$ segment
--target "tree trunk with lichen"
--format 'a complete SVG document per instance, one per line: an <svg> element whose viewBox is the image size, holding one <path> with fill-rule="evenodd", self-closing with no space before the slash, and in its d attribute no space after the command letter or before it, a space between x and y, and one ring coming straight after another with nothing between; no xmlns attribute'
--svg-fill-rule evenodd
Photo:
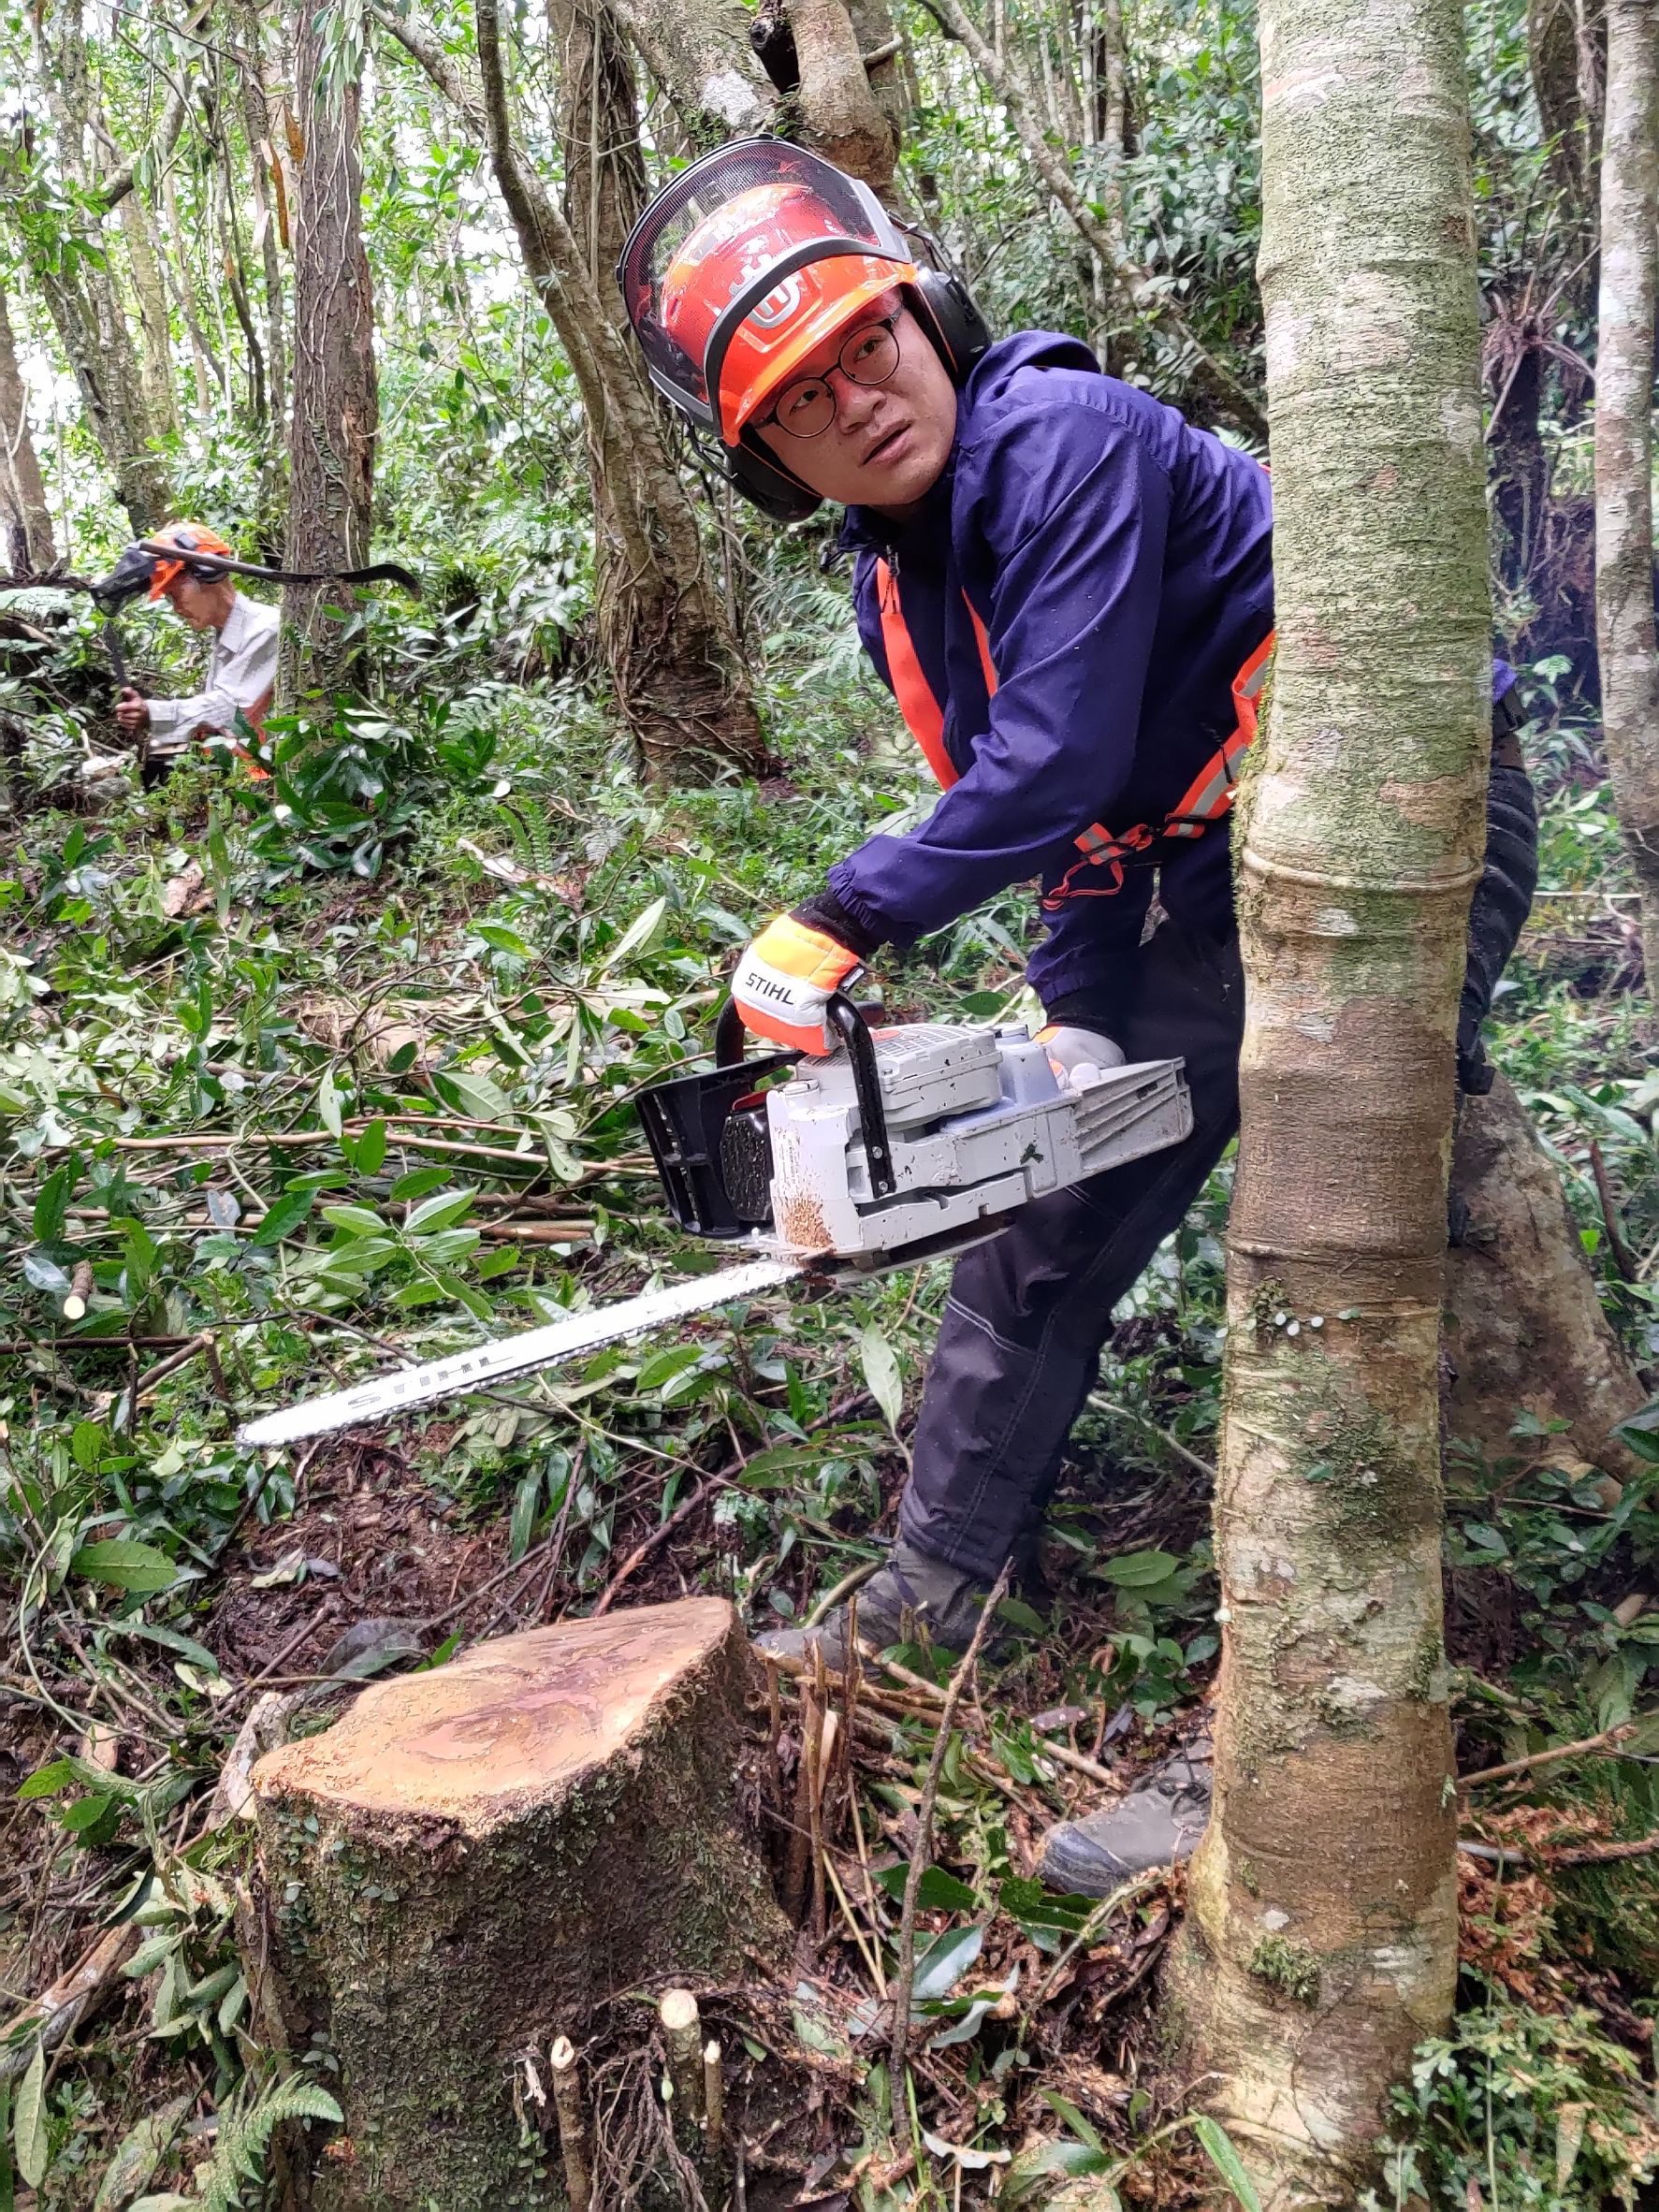
<svg viewBox="0 0 1659 2212"><path fill-rule="evenodd" d="M587 410L595 534L596 624L604 660L624 718L655 780L693 782L727 765L763 773L766 752L749 684L690 505L669 453L663 409L647 400L638 423L653 436L622 436L618 408L605 397ZM548 20L560 55L560 137L563 153L565 220L583 263L594 309L605 315L630 376L635 373L614 269L648 191L639 141L637 88L631 55L608 0L548 0ZM660 541L678 512L684 524L678 559L662 559ZM560 312L566 324L584 310L562 291ZM595 380L608 392L604 361L594 358Z"/></svg>
<svg viewBox="0 0 1659 2212"><path fill-rule="evenodd" d="M1653 605L1652 402L1659 287L1659 22L1651 0L1608 0L1605 135L1601 173L1601 266L1595 401L1596 604L1605 738L1615 805L1641 898L1641 926L1649 998L1659 993L1659 657Z"/></svg>
<svg viewBox="0 0 1659 2212"><path fill-rule="evenodd" d="M1548 1448L1564 1451L1623 1482L1636 1477L1644 1463L1611 1432L1643 1404L1648 1395L1606 1317L1557 1173L1510 1084L1499 1075L1488 1095L1463 1100L1453 1153L1453 1186L1461 1214L1458 1239L1449 1255L1444 1341L1444 1403L1448 1442L1477 1454L1489 1470L1535 1448L1512 1433L1523 1418L1552 1438Z"/></svg>
<svg viewBox="0 0 1659 2212"><path fill-rule="evenodd" d="M297 110L301 137L295 229L295 330L286 567L304 572L360 566L369 559L378 408L372 289L361 223L360 96L366 22L361 2L318 10L310 0L297 0L293 21ZM287 711L303 696L326 695L347 681L351 653L346 623L329 610L348 602L349 586L323 583L284 587L279 698Z"/></svg>
<svg viewBox="0 0 1659 2212"><path fill-rule="evenodd" d="M1274 472L1278 664L1238 840L1248 1016L1242 1060L1242 1142L1230 1242L1229 1334L1215 1535L1224 1625L1214 1819L1195 1860L1172 1994L1202 2094L1230 2129L1268 2209L1350 2204L1413 2046L1448 2020L1457 1970L1453 1783L1442 1628L1438 1368L1457 1013L1470 892L1479 874L1491 670L1477 295L1462 16L1456 0L1264 0L1264 227L1261 261Z"/></svg>
<svg viewBox="0 0 1659 2212"><path fill-rule="evenodd" d="M441 1668L370 1688L333 1728L268 1754L253 1770L258 1907L240 1930L265 2037L297 2055L326 2048L346 2124L314 2160L308 2202L316 2212L498 2212L567 2204L546 2097L548 2045L561 2034L581 2045L624 1992L687 1980L734 1982L779 1963L791 1937L742 1818L744 1694L751 1661L734 1611L723 1600L698 1598L531 1631L484 1644ZM593 2206L618 2201L597 2172Z"/></svg>
<svg viewBox="0 0 1659 2212"><path fill-rule="evenodd" d="M5 293L0 288L0 523L5 524L0 557L14 573L26 575L46 571L56 558L52 521L28 415L27 400Z"/></svg>

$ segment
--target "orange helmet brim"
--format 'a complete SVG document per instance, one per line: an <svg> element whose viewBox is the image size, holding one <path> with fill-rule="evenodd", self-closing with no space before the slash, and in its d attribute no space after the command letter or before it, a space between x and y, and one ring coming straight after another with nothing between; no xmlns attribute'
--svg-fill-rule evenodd
<svg viewBox="0 0 1659 2212"><path fill-rule="evenodd" d="M163 598L170 585L182 571L184 564L182 560L159 560L155 562L147 595L148 600L153 602Z"/></svg>
<svg viewBox="0 0 1659 2212"><path fill-rule="evenodd" d="M745 361L739 327L721 365L718 411L724 443L735 445L744 429L776 391L801 372L801 365L867 304L896 287L919 282L915 265L873 255L861 255L845 262L851 280L833 298L822 301L760 365Z"/></svg>

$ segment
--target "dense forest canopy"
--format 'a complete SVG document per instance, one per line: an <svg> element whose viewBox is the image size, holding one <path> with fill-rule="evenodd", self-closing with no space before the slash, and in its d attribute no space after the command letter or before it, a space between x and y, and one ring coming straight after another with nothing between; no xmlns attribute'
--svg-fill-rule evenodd
<svg viewBox="0 0 1659 2212"><path fill-rule="evenodd" d="M726 136L778 131L825 150L936 238L997 332L1058 330L1231 445L1268 459L1258 11L1234 0L550 0L546 3L0 0L0 2208L287 2205L342 2112L327 2039L290 2050L249 1963L248 1763L337 1715L344 1693L520 1629L717 1593L754 1629L807 1619L883 1555L946 1275L921 1268L811 1299L771 1294L573 1369L284 1455L237 1446L247 1414L714 1266L667 1224L632 1108L639 1087L703 1054L739 947L868 834L920 822L933 787L857 640L836 511L768 525L643 381L612 272L648 195ZM1467 1333L1447 1350L1446 1559L1462 1913L1458 2008L1393 2088L1363 2205L1637 2205L1654 2187L1653 1601L1659 1119L1637 895L1608 780L1596 633L1596 375L1610 0L1475 0L1465 8L1494 647L1515 668L1541 820L1539 898L1488 1026L1501 1089L1461 1122L1450 1299ZM595 2204L1163 2205L1257 2201L1238 2147L1168 2068L1152 1991L1185 1899L1178 1870L1095 1907L1031 1878L1042 1829L1144 1771L1213 1696L1219 1639L1209 1499L1220 1447L1230 1155L1120 1311L1031 1579L1002 1607L1007 1643L939 1729L953 1666L924 1649L851 1698L774 1673L752 1792L799 1946L789 1968L699 1994L724 2053L727 2152L706 2107L689 2160L654 2003L617 1999L584 2025ZM109 625L85 591L134 540L189 517L269 569L404 564L421 586L246 583L284 621L261 779L227 743L146 764L114 713L119 681L159 700L201 689L202 642L141 596ZM1016 889L875 968L898 1017L1030 1019L1031 902ZM554 2018L502 2090L534 2204L574 2190ZM1292 2018L1317 2000L1304 1955L1265 1935L1255 1973ZM897 2082L882 2009L909 1957L914 2033ZM1504 1241L1527 1256L1480 1307L1479 1269ZM340 2135L315 2198L353 2186Z"/></svg>

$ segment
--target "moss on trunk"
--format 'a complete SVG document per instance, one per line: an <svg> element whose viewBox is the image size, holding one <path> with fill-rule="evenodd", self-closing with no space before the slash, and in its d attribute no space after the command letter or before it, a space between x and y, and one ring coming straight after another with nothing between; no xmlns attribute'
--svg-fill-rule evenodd
<svg viewBox="0 0 1659 2212"><path fill-rule="evenodd" d="M747 1647L729 1606L704 1598L502 1638L439 1670L370 1690L334 1730L271 1754L255 1769L267 1957L266 2016L280 2016L290 2049L319 2063L345 2106L346 2130L324 2153L313 2178L315 2212L496 2212L563 2204L557 2146L527 2114L520 2060L563 2032L579 2041L597 2008L628 1989L669 1979L739 1978L749 1956L776 1957L788 1934L740 1822L736 1797Z"/></svg>

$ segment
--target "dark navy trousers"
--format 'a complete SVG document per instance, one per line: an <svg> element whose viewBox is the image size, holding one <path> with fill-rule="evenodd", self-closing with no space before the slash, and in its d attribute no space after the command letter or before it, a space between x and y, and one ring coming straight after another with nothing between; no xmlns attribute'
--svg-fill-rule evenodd
<svg viewBox="0 0 1659 2212"><path fill-rule="evenodd" d="M1238 1061L1244 1021L1244 990L1237 939L1204 939L1165 918L1125 964L1102 1025L1132 1061L1182 1055L1195 1112L1192 1132L1183 1142L1034 1202L995 1241L968 1251L957 1263L914 1437L912 1474L899 1508L901 1536L989 1583L1011 1553L1033 1538L1058 1480L1067 1439L1093 1385L1114 1307L1185 1215L1238 1127ZM1477 1028L1529 910L1536 874L1536 813L1524 768L1498 762L1490 779L1485 871L1473 899L1458 1064L1467 1088L1484 1088Z"/></svg>

